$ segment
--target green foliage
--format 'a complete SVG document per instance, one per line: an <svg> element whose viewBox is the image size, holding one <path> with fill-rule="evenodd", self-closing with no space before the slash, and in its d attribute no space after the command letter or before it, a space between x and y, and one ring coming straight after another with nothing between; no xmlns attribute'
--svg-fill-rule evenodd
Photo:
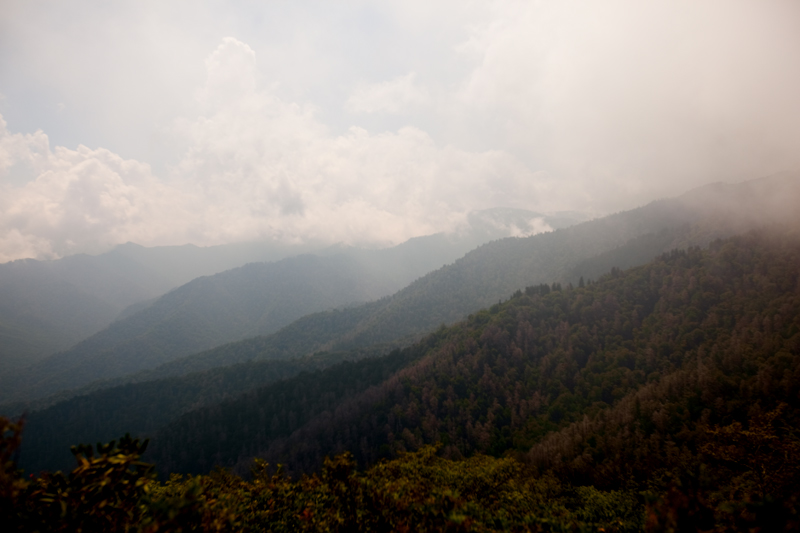
<svg viewBox="0 0 800 533"><path fill-rule="evenodd" d="M10 517L14 515L15 507L20 500L21 495L27 487L27 483L22 478L14 459L21 442L22 421L15 423L4 417L0 417L0 517Z"/></svg>
<svg viewBox="0 0 800 533"><path fill-rule="evenodd" d="M583 486L575 488L576 499L577 515L580 520L591 523L600 524L613 524L622 531L635 531L641 529L642 523L642 505L637 494L630 491L602 491L592 486Z"/></svg>
<svg viewBox="0 0 800 533"><path fill-rule="evenodd" d="M641 525L645 511L634 494L606 493L594 489L565 487L552 477L541 477L515 460L477 456L463 462L439 458L432 446L360 472L349 453L325 459L321 472L292 481L279 470L271 474L268 463L255 461L249 481L220 469L209 475L185 478L174 474L164 484L152 480L152 466L137 461L145 446L127 436L118 444L99 445L97 457L88 445L73 449L79 465L67 476L58 472L23 481L17 470L0 479L3 498L2 517L7 531L135 531L151 533L161 531L272 531L276 532L317 531L344 532L437 531L636 531ZM2 439L5 450L18 443L19 431L15 426L13 435Z"/></svg>
<svg viewBox="0 0 800 533"><path fill-rule="evenodd" d="M96 456L91 446L78 446L71 449L78 463L68 476L60 472L46 473L27 481L22 478L19 471L14 476L3 475L2 484L4 517L11 530L26 531L123 531L143 520L145 515L140 503L152 478L153 467L138 460L148 444L126 435L117 443L113 441L106 445L98 444ZM19 444L18 428L12 428L14 434L9 438L3 438L3 447L13 448ZM0 419L8 427L6 419Z"/></svg>

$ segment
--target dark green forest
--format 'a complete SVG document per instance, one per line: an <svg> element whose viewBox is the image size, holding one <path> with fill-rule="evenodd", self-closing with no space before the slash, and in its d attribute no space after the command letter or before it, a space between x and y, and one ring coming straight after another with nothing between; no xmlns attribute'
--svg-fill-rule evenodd
<svg viewBox="0 0 800 533"><path fill-rule="evenodd" d="M182 377L125 385L71 398L47 409L26 415L26 442L20 465L31 471L67 469L73 461L69 449L69 445L86 440L88 434L96 441L108 441L128 431L140 435L150 435L186 412L240 395L247 391L303 372L327 367L339 362L373 356L368 350L354 352L321 352L308 357L274 361L249 362Z"/></svg>
<svg viewBox="0 0 800 533"><path fill-rule="evenodd" d="M436 324L430 316L446 302L454 308L473 309L456 298L486 300L498 291L480 292L487 288L480 278L502 280L494 271L499 269L513 279L531 277L527 263L516 260L532 247L556 246L557 240L550 238L545 241L509 240L480 248L480 257L471 259L473 273L464 281L466 262L462 261L423 278L394 297L347 309L308 315L274 334L229 344L128 377L128 383L113 386L113 382L96 383L97 390L86 390L70 399L55 397L29 415L27 431L32 443L23 455L23 464L28 469L65 468L71 459L66 450L74 442L110 440L123 431L150 436L185 412L235 396L304 370L321 369L340 360L352 360L386 353L394 346L409 344L424 329L434 329ZM578 264L575 268L588 273L608 270L606 264L635 264L643 262L695 229L689 225L637 238L614 250ZM548 259L555 264L570 264L563 256ZM333 354L311 353L318 348L334 349ZM461 287L473 283L471 290ZM310 354L298 359L296 354ZM495 267L486 264L490 258ZM366 367L373 363L358 363Z"/></svg>
<svg viewBox="0 0 800 533"><path fill-rule="evenodd" d="M533 461L566 453L556 435L571 435L601 425L604 438L570 448L593 471L600 467L621 421L636 422L642 427L625 426L627 431L640 430L642 442L626 438L639 451L648 439L665 444L668 435L685 430L682 440L690 447L695 445L691 433L702 424L746 423L755 405L766 413L782 402L795 407L800 384L796 356L800 350L800 298L798 282L800 252L790 237L784 242L763 233L714 243L706 252L697 248L664 255L651 264L623 272L614 268L609 275L584 287L533 286L451 328L443 328L404 352L417 361L379 385L352 397L302 424L286 425L282 421L297 416L305 402L314 403L317 392L324 397L336 367L315 373L318 384L299 385L307 376L294 378L239 398L188 413L154 437L154 457L171 471L202 473L204 457L217 457L219 463L233 467L239 459L258 455L298 473L315 469L325 455L350 450L362 464L441 441L444 456L457 459L477 452L498 455L509 452L529 455ZM294 382L303 395L286 404L265 400L276 389L290 390ZM248 440L227 438L250 427ZM353 363L365 367L379 363L379 359Z"/></svg>
<svg viewBox="0 0 800 533"><path fill-rule="evenodd" d="M800 264L800 236L776 228L662 254L646 265L625 270L616 267L598 279L530 286L452 326L442 327L412 345L386 354L320 353L281 376L276 366L257 379L278 380L243 395L191 408L158 430L149 425L150 445L128 438L110 445L72 449L78 465L68 474L16 470L35 446L26 444L26 425L4 421L0 497L7 522L19 530L250 531L584 531L792 531L800 527L797 502L800 495ZM99 396L79 409L98 413L97 424L108 424L101 405L113 399ZM256 362L236 370L255 377ZM47 447L60 442L57 429ZM214 380L202 386L213 394Z"/></svg>
<svg viewBox="0 0 800 533"><path fill-rule="evenodd" d="M175 394L168 398L151 399L151 391L197 388L208 382L228 384L227 390L214 385L204 397L211 401L240 394L255 386L270 383L269 377L260 383L253 379L232 380L229 366L250 361L274 361L312 356L318 351L355 352L348 360L364 354L384 354L394 347L407 346L443 323L452 323L507 296L517 288L546 279L593 277L609 270L609 265L626 266L641 264L678 242L704 242L718 230L684 224L663 228L690 218L678 202L658 202L643 208L565 230L524 239L505 239L480 247L457 262L426 275L394 295L362 305L304 316L273 334L230 343L132 374L95 381L80 388L64 390L36 401L11 403L0 406L0 413L10 416L33 411L29 432L37 433L43 416L62 425L46 431L70 437L62 445L47 439L58 451L75 441L113 439L114 433L80 430L121 427L137 432L151 430L138 424L136 415L127 421L127 412L147 412L155 402L170 406L165 412L175 416L199 405L191 395ZM40 385L49 390L107 374L105 369L118 373L152 363L231 334L232 323L241 334L253 321L239 315L259 316L265 306L280 310L282 298L265 298L262 289L248 290L255 278L275 270L254 265L184 286L151 305L149 309L129 317L62 354L43 362L44 373L31 368L27 376L17 376L0 389L31 392ZM100 423L94 410L86 411L81 406L91 402L104 402L115 395L124 397L128 403L144 402L141 406L130 405L113 423ZM285 298L331 293L321 287L337 285L336 276L322 276L314 282L322 288L283 292ZM429 249L430 239L390 249L389 260L399 254L397 248ZM284 378L301 365L289 362L260 368L287 368L279 374ZM47 464L37 460L31 464L53 466L52 458L66 454L50 451ZM654 228L663 229L625 241L625 237ZM287 261L279 271L288 274L298 263ZM306 268L293 278L298 284L309 277ZM226 298L208 298L211 285ZM333 360L327 357L316 361L314 368L321 368ZM625 243L587 260L592 253ZM160 384L149 382L183 376ZM44 413L50 405L56 408L50 414ZM86 399L69 403L73 397ZM317 261L317 267L331 264ZM159 416L159 423L171 421ZM214 318L225 313L224 321Z"/></svg>

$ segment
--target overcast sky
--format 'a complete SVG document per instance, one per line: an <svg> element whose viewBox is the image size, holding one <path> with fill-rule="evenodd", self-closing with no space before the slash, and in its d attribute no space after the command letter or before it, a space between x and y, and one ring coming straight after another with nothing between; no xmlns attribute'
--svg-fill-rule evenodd
<svg viewBox="0 0 800 533"><path fill-rule="evenodd" d="M77 252L98 252L128 240L145 245L193 243L203 245L267 238L385 244L456 227L469 211L504 205L544 212L571 210L605 213L630 208L713 181L740 181L800 167L800 2L793 0L535 1L228 2L134 1L130 2L3 0L0 15L0 261L26 257L49 258Z"/></svg>

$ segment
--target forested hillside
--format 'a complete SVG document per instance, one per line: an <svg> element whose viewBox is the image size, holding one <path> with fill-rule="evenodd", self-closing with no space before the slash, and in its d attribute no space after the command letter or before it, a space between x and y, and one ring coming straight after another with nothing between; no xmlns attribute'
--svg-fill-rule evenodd
<svg viewBox="0 0 800 533"><path fill-rule="evenodd" d="M541 283L577 283L580 278L593 278L610 270L644 264L660 253L677 247L702 246L713 240L767 224L795 222L800 215L791 207L800 201L800 178L794 174L730 185L719 184L700 188L675 199L655 202L647 206L552 232L524 238L503 239L483 245L452 264L426 275L390 297L358 307L304 317L275 336L250 340L180 359L157 370L155 376L175 375L249 360L296 356L322 349L344 350L378 344L403 345L444 323L451 323L507 297L518 288Z"/></svg>
<svg viewBox="0 0 800 533"><path fill-rule="evenodd" d="M748 428L769 419L770 429L780 435L797 425L800 366L800 247L796 236L779 239L760 234L712 244L711 249L671 253L644 267L618 271L589 286L572 288L532 287L452 328L443 329L410 351L424 349L426 356L382 383L334 404L314 399L316 390L324 397L328 380L337 367L316 373L316 386L304 378L293 378L246 396L185 415L154 437L152 457L167 471L203 472L214 462L232 466L254 455L286 464L292 472L318 469L324 455L349 449L364 464L430 443L442 442L445 457L458 458L482 452L497 455L511 452L578 482L590 482L606 488L622 487L631 480L646 484L658 470L667 479L704 460L697 453L716 434L720 447L736 427ZM279 389L289 391L296 382L304 402L265 401ZM303 419L315 403L322 411L303 425ZM791 477L769 481L780 491Z"/></svg>
<svg viewBox="0 0 800 533"><path fill-rule="evenodd" d="M199 278L169 293L144 310L114 324L65 352L52 356L14 376L13 382L5 384L2 399L34 398L81 385L99 379L118 376L157 366L173 359L241 338L274 331L307 313L355 302L374 299L391 290L376 271L368 271L346 256L323 258L315 256L301 256L274 263L256 263L209 277Z"/></svg>
<svg viewBox="0 0 800 533"><path fill-rule="evenodd" d="M380 355L366 351L350 352L318 353L307 357L273 361L249 362L204 372L193 373L179 378L168 378L108 388L62 401L49 408L25 415L26 444L20 462L28 471L53 470L66 470L73 461L68 449L75 443L109 441L125 433L148 436L186 412L207 405L211 405L240 395L245 392L298 374L328 367L343 361L363 359Z"/></svg>
<svg viewBox="0 0 800 533"><path fill-rule="evenodd" d="M319 371L306 361L308 372L188 413L156 434L145 457L156 462L162 472L207 472L217 463L243 473L257 456L249 481L225 472L183 480L174 476L164 485L150 481L135 461L144 449L124 439L119 448L75 449L86 457L68 479L46 475L31 483L8 476L25 505L12 517L23 525L41 520L86 525L110 515L87 500L73 500L106 478L106 498L116 498L115 509L138 509L118 518L136 524L251 530L268 527L278 530L390 530L411 525L428 530L577 530L634 531L642 529L736 531L759 527L788 532L799 525L797 503L800 474L800 327L800 233L774 228L712 243L707 249L674 250L639 268L617 269L592 283L533 285L449 328L444 326L420 342L385 356L340 363ZM74 398L102 424L110 424L107 413L131 411L123 395L105 397ZM52 410L21 451L23 465L40 443L56 443L58 435L40 430L70 411ZM290 473L323 471L296 481L274 474L264 461L284 464ZM253 363L229 369L234 382L262 367ZM362 466L374 465L360 473L347 454L331 460L322 457L348 449ZM76 512L50 516L49 501L60 502ZM138 478L149 487L137 492L131 482ZM213 392L221 368L204 387Z"/></svg>
<svg viewBox="0 0 800 533"><path fill-rule="evenodd" d="M269 361L287 359L322 350L332 350L345 359L353 359L367 354L376 355L414 339L420 332L408 326L419 316L427 317L444 307L436 301L461 288L470 293L467 282L458 283L459 276L472 264L472 279L496 280L495 270L508 271L510 267L498 252L515 244L525 249L532 242L546 242L553 235L542 235L529 239L501 241L482 247L455 264L424 278L396 296L353 308L307 316L272 335L226 345L201 354L176 360L160 367L127 377L96 383L77 392L89 395L83 402L102 402L112 405L126 404L126 409L113 416L111 411L86 410L81 401L57 404L73 396L75 392L55 396L39 403L38 411L54 405L52 409L31 415L30 434L38 434L39 428L46 427L45 434L61 436L57 438L47 437L30 458L32 464L44 464L37 454L47 457L72 442L100 440L113 437L114 433L100 428L124 428L148 434L182 413L225 397L230 398L271 381L275 377L287 377L303 369L322 368L336 361L331 357L311 358L301 363L269 364L261 367L245 379L239 370L212 368L252 361ZM569 274L577 285L581 271L589 278L616 265L624 266L641 263L677 243L703 242L724 230L719 227L726 217L705 217L702 222L693 226L679 225L629 240L626 244L572 266ZM394 322L394 334L386 335L387 343L369 344L382 338L362 334L371 327L387 328L397 315L387 311L397 300L408 302L410 307L394 306L411 319ZM648 207L658 213L675 212L675 208L666 209L663 202ZM21 413L26 407L22 404L3 408L7 414ZM645 217L640 211L616 216ZM181 380L153 381L185 375ZM482 270L474 266L488 261L489 266ZM201 391L194 395L179 392L194 389ZM155 416L143 418L138 414L156 412ZM553 234L568 237L573 230ZM537 272L531 272L527 279L537 279ZM729 203L742 207L741 199ZM775 213L785 216L786 212L776 208ZM150 396L154 390L163 391L154 397ZM741 189L732 188L736 195L741 195ZM33 423L38 420L48 420L47 424ZM103 389L110 389L104 393L91 393ZM428 329L432 329L438 324L433 321Z"/></svg>
<svg viewBox="0 0 800 533"><path fill-rule="evenodd" d="M32 410L39 411L69 399L73 396L91 394L90 398L99 397L92 391L112 389L102 397L115 396L132 398L129 412L148 411L154 402L143 390L184 390L213 380L214 368L254 361L271 361L291 358L321 350L361 353L368 347L371 355L410 343L421 335L418 329L409 329L409 320L395 323L391 330L393 315L386 311L393 302L393 298L386 298L365 305L306 316L270 336L260 337L225 345L193 356L178 359L155 368L122 378L100 381L76 390L54 395L38 402L6 404L3 411L10 415ZM70 442L69 438L94 441L113 437L114 433L92 431L88 428L124 427L127 422L131 430L150 431L153 426L141 427L133 416L129 421L128 414L120 413L115 422L105 426L91 420L96 415L78 407L82 403L68 402L56 408L57 417L42 412L42 416L50 421L49 430L62 437L63 441L48 441L49 450L64 449L60 442ZM693 228L682 226L639 238L598 257L595 262L587 259L572 269L595 273L607 263L625 265L645 262L687 234ZM438 295L455 287L445 273L461 267L459 263L433 274L438 280L429 281L429 275L402 292L398 296L411 292L435 309L442 309L434 303ZM188 396L176 395L169 400L160 393L159 401L172 403L155 420L166 424L165 414L180 414L197 405ZM226 377L231 373L224 369L219 371L218 384L229 386L224 394L232 397L260 384L256 381L232 382ZM394 310L409 316L427 316L425 307L414 305L414 298L405 298L411 305L407 308L395 305ZM385 336L377 339L362 335L357 339L352 338L371 324L383 328ZM147 382L186 375L180 382L170 381L160 384ZM479 249L484 258L493 259L492 246ZM208 391L207 399L217 398L221 391ZM318 369L331 362L329 358L319 360ZM209 375L200 377L189 374L211 371ZM196 334L200 340L209 333L202 330ZM494 278L490 265L483 274ZM34 423L28 430L35 434L38 424ZM288 369L301 368L290 362ZM32 420L38 420L40 415L33 415ZM505 241L511 245L519 240ZM432 321L428 330L437 325ZM533 273L530 278L541 279Z"/></svg>

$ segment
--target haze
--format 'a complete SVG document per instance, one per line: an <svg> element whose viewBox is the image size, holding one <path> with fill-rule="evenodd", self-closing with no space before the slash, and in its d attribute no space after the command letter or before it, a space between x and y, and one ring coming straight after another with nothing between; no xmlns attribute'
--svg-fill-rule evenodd
<svg viewBox="0 0 800 533"><path fill-rule="evenodd" d="M598 214L629 208L712 181L734 182L798 168L800 137L800 3L783 1L345 2L27 2L5 0L0 12L0 261L101 252L119 243L208 245L262 239L378 245L396 244L411 237L456 229L471 211L502 206L544 212L575 210Z"/></svg>

